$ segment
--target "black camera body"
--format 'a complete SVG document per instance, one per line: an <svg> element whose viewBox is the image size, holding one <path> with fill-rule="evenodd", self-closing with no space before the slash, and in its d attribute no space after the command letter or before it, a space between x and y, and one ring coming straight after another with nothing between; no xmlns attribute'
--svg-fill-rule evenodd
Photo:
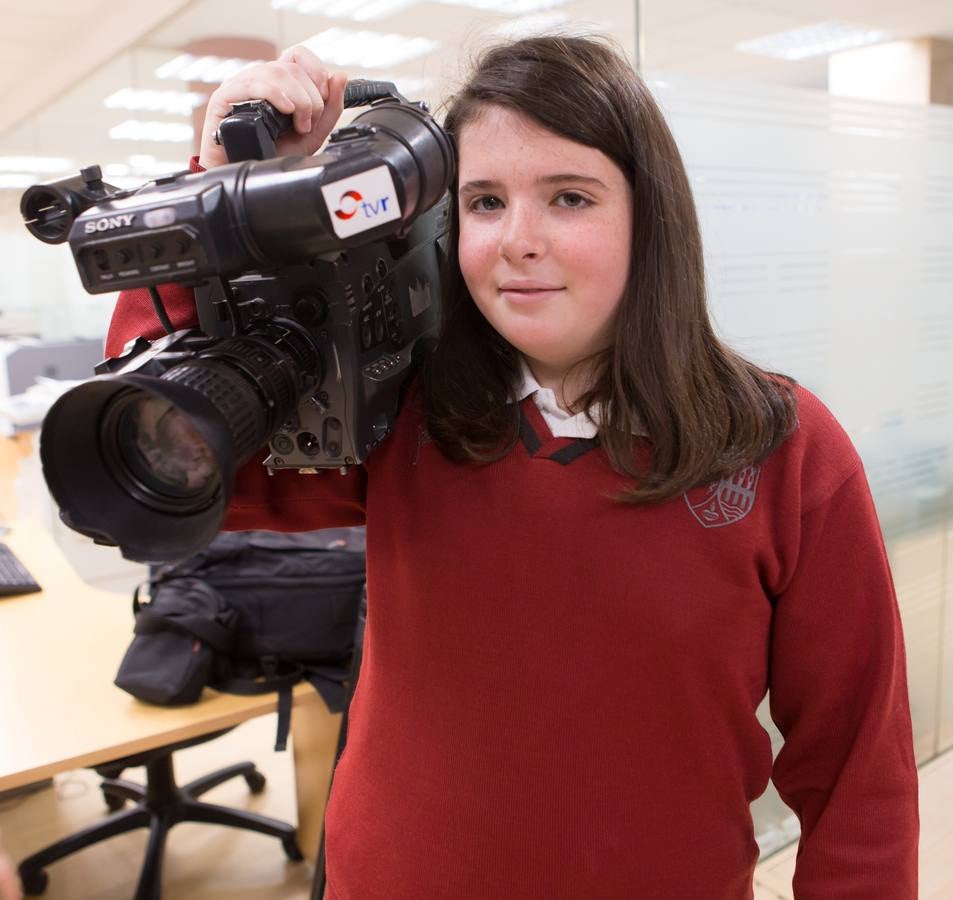
<svg viewBox="0 0 953 900"><path fill-rule="evenodd" d="M284 351L294 360L297 402L283 421L273 423L265 465L272 470L291 468L310 475L319 469L346 467L363 461L390 431L397 411L399 390L432 343L439 323L439 287L442 251L437 238L445 232L447 204L442 201L415 221L404 238L353 247L304 264L284 266L270 274L246 274L221 282L204 283L195 290L200 328L174 333L155 342L135 341L123 354L97 365L96 374L126 375L136 373L159 377L183 361L201 355L215 359L222 351L224 342L237 337L259 337L279 346L284 332Z"/></svg>
<svg viewBox="0 0 953 900"><path fill-rule="evenodd" d="M206 172L171 174L135 192L118 191L103 183L97 166L83 170L84 187L97 201L74 217L67 237L85 290L96 293L174 282L193 284L205 279L227 277L385 240L406 230L414 220L437 201L446 188L444 173L453 170L450 142L427 113L414 104L387 102L371 108L348 126L334 131L325 150L317 156L238 161ZM82 200L62 201L56 184L30 188L23 197L24 218L37 222L36 212L54 205L77 207ZM57 226L41 220L33 233L42 240L62 239L61 218ZM412 129L420 132L413 147L406 136Z"/></svg>
<svg viewBox="0 0 953 900"><path fill-rule="evenodd" d="M276 136L292 123L261 100L238 105L218 130L231 163L205 172L173 174L137 190L120 191L103 182L98 167L83 169L79 176L27 189L20 203L27 229L45 243L69 241L83 285L92 293L146 287L167 334L156 341L134 338L119 356L102 362L95 377L59 397L44 420L40 448L45 478L67 524L101 543L117 544L128 558L148 562L172 561L200 551L222 527L236 469L266 447L265 466L311 474L361 464L390 432L408 378L436 337L440 319L440 279L454 161L453 144L422 104L407 102L390 83L351 82L345 95L345 106L371 105L349 125L333 132L325 149L314 157L274 157ZM174 332L157 287L172 283L194 289L199 327Z"/></svg>

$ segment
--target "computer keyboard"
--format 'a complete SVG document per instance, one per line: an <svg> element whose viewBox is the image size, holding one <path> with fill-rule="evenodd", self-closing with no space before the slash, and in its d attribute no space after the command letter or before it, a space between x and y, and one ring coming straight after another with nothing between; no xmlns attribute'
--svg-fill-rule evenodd
<svg viewBox="0 0 953 900"><path fill-rule="evenodd" d="M0 543L0 597L36 592L42 589L9 547L5 543Z"/></svg>

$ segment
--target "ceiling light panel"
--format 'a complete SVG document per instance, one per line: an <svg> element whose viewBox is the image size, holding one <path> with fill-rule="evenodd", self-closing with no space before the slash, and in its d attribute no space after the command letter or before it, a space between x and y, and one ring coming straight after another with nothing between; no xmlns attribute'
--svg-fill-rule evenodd
<svg viewBox="0 0 953 900"><path fill-rule="evenodd" d="M151 155L141 154L133 154L128 157L125 163L107 163L102 166L104 180L115 187L122 188L128 188L139 187L157 177L182 172L185 168L181 160L161 160Z"/></svg>
<svg viewBox="0 0 953 900"><path fill-rule="evenodd" d="M127 87L117 91L104 100L104 107L140 111L159 112L174 115L190 115L194 109L204 104L208 99L208 95L200 92L167 90L156 90L136 89Z"/></svg>
<svg viewBox="0 0 953 900"><path fill-rule="evenodd" d="M192 126L181 123L174 123L159 121L145 121L130 119L114 127L109 130L109 137L116 140L145 141L184 143L192 140L194 133Z"/></svg>
<svg viewBox="0 0 953 900"><path fill-rule="evenodd" d="M455 6L461 6L508 16L521 16L555 8L564 4L569 0L434 0L444 5Z"/></svg>
<svg viewBox="0 0 953 900"><path fill-rule="evenodd" d="M103 175L126 176L139 176L141 181L146 178L161 176L184 171L186 167L182 160L161 160L152 155L142 154L131 154L125 163L110 163L103 166Z"/></svg>
<svg viewBox="0 0 953 900"><path fill-rule="evenodd" d="M0 189L14 189L27 188L36 184L36 179L27 174L0 173Z"/></svg>
<svg viewBox="0 0 953 900"><path fill-rule="evenodd" d="M319 33L301 43L325 62L340 66L352 65L370 69L397 65L430 53L440 46L438 42L422 37L372 31L359 31L336 27Z"/></svg>
<svg viewBox="0 0 953 900"><path fill-rule="evenodd" d="M133 154L128 157L128 163L132 168L134 174L162 175L182 171L185 167L182 160L162 160L148 154Z"/></svg>
<svg viewBox="0 0 953 900"><path fill-rule="evenodd" d="M0 172L8 172L30 174L41 174L65 172L76 168L75 163L68 158L35 156L0 156Z"/></svg>
<svg viewBox="0 0 953 900"><path fill-rule="evenodd" d="M813 25L768 35L738 43L735 48L741 52L775 57L790 60L797 60L823 55L889 40L891 36L886 32L864 26L858 26L836 21L828 21Z"/></svg>
<svg viewBox="0 0 953 900"><path fill-rule="evenodd" d="M176 79L192 82L200 82L212 84L218 83L235 74L251 64L265 61L236 58L225 58L209 55L198 57L191 54L181 54L173 59L156 69L154 74L161 79Z"/></svg>
<svg viewBox="0 0 953 900"><path fill-rule="evenodd" d="M362 22L381 19L416 5L418 0L272 0L272 8L278 10L291 11L301 14L319 15L329 18L344 18Z"/></svg>

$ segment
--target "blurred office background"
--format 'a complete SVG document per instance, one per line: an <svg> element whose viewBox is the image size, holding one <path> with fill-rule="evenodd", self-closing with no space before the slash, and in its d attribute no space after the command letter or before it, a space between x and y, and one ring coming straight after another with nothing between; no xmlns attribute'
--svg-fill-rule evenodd
<svg viewBox="0 0 953 900"><path fill-rule="evenodd" d="M886 537L906 631L917 758L923 764L953 745L953 78L953 4L946 0L750 0L157 0L133 7L88 0L0 0L5 25L0 42L0 241L0 356L21 361L2 365L0 396L21 393L32 376L80 378L98 357L114 296L84 294L66 246L45 246L27 235L17 209L23 188L97 162L112 185L131 186L185 167L198 139L203 104L217 82L251 60L268 58L293 43L306 43L333 68L358 76L393 79L406 95L439 105L476 49L500 36L561 29L611 33L642 71L669 117L691 175L703 226L713 314L725 338L757 362L796 377L832 407L863 455ZM771 790L753 808L759 842L768 854L796 837L796 821ZM121 587L140 573L107 551L89 549L60 529L88 580ZM779 744L765 706L761 719Z"/></svg>

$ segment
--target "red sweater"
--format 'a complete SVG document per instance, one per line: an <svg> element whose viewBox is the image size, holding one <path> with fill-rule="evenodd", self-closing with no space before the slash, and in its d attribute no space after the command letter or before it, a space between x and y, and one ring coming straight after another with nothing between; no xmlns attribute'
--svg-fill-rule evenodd
<svg viewBox="0 0 953 900"><path fill-rule="evenodd" d="M531 398L523 402L523 438L505 458L487 466L452 464L429 442L413 395L390 438L357 470L308 476L283 471L270 479L256 462L242 469L228 521L229 528L305 529L367 523L369 610L362 672L327 814L328 895L335 900L746 900L758 854L749 807L772 779L803 825L794 887L798 900L912 900L916 897L917 791L900 620L878 522L860 460L843 431L816 397L801 390L798 430L760 466L655 507L631 507L609 499L624 483L594 442L552 437ZM109 338L109 351L156 324L144 291L123 296ZM770 742L754 713L766 690L785 744L773 766ZM164 292L174 321L184 324L192 313L187 291Z"/></svg>

